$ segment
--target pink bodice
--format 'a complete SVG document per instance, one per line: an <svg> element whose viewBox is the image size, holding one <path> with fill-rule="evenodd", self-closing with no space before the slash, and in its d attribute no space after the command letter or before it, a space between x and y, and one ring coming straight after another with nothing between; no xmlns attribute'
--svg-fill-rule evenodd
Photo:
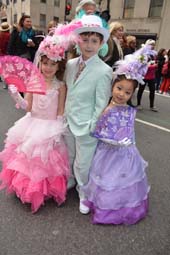
<svg viewBox="0 0 170 255"><path fill-rule="evenodd" d="M54 83L53 81L53 85L52 89L48 89L46 93L46 95L34 94L33 95L33 101L31 113L31 116L34 117L41 119L55 120L57 115L58 103L58 98L59 92L58 90L61 85L61 82L55 79Z"/></svg>

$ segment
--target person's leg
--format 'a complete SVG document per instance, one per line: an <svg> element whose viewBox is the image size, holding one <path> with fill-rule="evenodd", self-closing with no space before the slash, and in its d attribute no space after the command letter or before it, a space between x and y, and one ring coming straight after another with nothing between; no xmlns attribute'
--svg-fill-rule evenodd
<svg viewBox="0 0 170 255"><path fill-rule="evenodd" d="M151 109L154 105L155 91L155 85L153 80L148 80L148 85L150 93L149 93L150 107Z"/></svg>
<svg viewBox="0 0 170 255"><path fill-rule="evenodd" d="M76 184L76 181L75 181L73 168L74 162L76 155L75 136L74 138L74 136L70 130L68 127L64 135L64 139L67 147L68 148L69 160L71 172L71 176L68 181L67 188L69 189L73 188Z"/></svg>
<svg viewBox="0 0 170 255"><path fill-rule="evenodd" d="M159 92L159 89L161 81L161 76L157 76L156 81L156 91Z"/></svg>
<svg viewBox="0 0 170 255"><path fill-rule="evenodd" d="M165 85L164 92L167 93L169 89L170 85L170 78L167 78L166 84Z"/></svg>
<svg viewBox="0 0 170 255"><path fill-rule="evenodd" d="M154 106L155 92L155 80L148 80L148 85L150 93L149 92L150 107L151 110L157 112L158 111L156 107Z"/></svg>
<svg viewBox="0 0 170 255"><path fill-rule="evenodd" d="M79 187L83 186L84 185L88 182L88 179L89 171L92 159L97 145L97 139L87 135L84 136L76 137L76 157L74 163L74 173Z"/></svg>
<svg viewBox="0 0 170 255"><path fill-rule="evenodd" d="M97 143L97 139L94 138L88 135L84 135L86 136L76 137L76 158L74 162L74 172L77 183L77 189L79 194L80 202L79 209L81 213L86 214L88 213L90 209L86 206L83 203L86 198L83 191L82 191L81 187L85 185L88 181L89 172L92 159L96 149Z"/></svg>
<svg viewBox="0 0 170 255"><path fill-rule="evenodd" d="M160 93L163 93L164 91L165 86L167 78L164 77L160 86Z"/></svg>
<svg viewBox="0 0 170 255"><path fill-rule="evenodd" d="M141 101L142 95L146 85L146 83L143 85L139 84L139 87L137 95L137 106L141 105Z"/></svg>

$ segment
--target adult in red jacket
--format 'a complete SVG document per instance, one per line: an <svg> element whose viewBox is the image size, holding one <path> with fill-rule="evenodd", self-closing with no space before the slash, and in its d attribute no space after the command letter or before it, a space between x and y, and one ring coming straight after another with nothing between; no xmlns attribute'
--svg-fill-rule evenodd
<svg viewBox="0 0 170 255"><path fill-rule="evenodd" d="M10 37L10 25L6 22L2 22L0 26L0 56L8 55L7 54L7 47ZM3 84L3 88L5 89L7 88L6 84ZM1 82L1 77L0 80Z"/></svg>
<svg viewBox="0 0 170 255"><path fill-rule="evenodd" d="M149 91L150 110L151 110L155 112L159 111L158 110L154 105L155 93L155 76L156 72L157 64L154 63L154 61L151 61L149 64L147 73L146 73L144 81L146 83L143 85L139 84L139 89L137 95L137 108L140 110L142 110L141 103L142 96L146 85L148 85L149 89L150 93Z"/></svg>
<svg viewBox="0 0 170 255"><path fill-rule="evenodd" d="M10 25L6 22L2 22L0 26L0 56L8 54L7 53L7 46L9 41L10 35Z"/></svg>
<svg viewBox="0 0 170 255"><path fill-rule="evenodd" d="M168 61L166 62L167 68L168 69L164 72L163 76L163 80L160 87L160 91L158 91L162 94L169 95L168 91L170 90L170 48L167 53Z"/></svg>

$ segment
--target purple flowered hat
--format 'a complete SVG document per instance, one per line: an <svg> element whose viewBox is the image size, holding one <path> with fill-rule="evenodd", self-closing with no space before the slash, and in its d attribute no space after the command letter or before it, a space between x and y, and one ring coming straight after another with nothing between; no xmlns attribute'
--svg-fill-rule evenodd
<svg viewBox="0 0 170 255"><path fill-rule="evenodd" d="M127 79L137 80L140 84L144 84L144 82L143 80L146 73L148 69L148 61L150 56L153 56L157 54L157 52L153 50L152 50L150 45L144 45L144 46L132 54L126 55L124 59L116 62L114 66L116 69L114 73L116 76L119 75L125 75Z"/></svg>

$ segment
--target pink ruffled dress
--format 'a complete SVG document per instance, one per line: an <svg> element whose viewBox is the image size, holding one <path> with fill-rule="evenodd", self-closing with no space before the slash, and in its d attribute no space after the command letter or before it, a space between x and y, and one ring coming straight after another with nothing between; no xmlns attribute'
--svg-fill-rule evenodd
<svg viewBox="0 0 170 255"><path fill-rule="evenodd" d="M62 135L64 131L63 121L59 118L57 120L58 93L59 95L58 89L62 83L56 80L53 83L53 88L47 91L46 95L33 94L33 100L32 111L28 113L22 118L15 123L13 127L8 130L4 149L0 154L0 160L3 162L0 177L1 184L0 189L6 188L8 193L16 193L23 203L31 203L32 212L36 212L46 199L53 197L55 201L60 204L66 200L67 181L70 173L69 169L67 149L64 143Z"/></svg>

